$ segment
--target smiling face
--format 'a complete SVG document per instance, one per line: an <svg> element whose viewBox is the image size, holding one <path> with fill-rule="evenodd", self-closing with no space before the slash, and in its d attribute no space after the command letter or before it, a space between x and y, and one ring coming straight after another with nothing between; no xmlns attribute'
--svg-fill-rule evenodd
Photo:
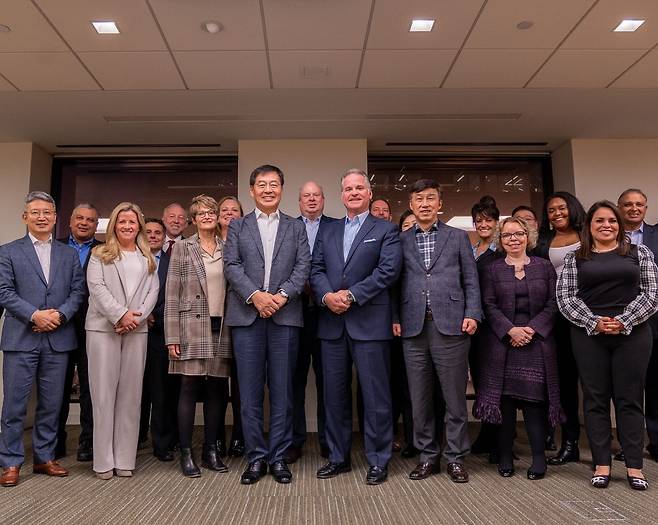
<svg viewBox="0 0 658 525"><path fill-rule="evenodd" d="M96 232L98 221L98 215L96 210L88 208L79 207L79 208L74 209L70 221L70 226L71 234L77 242L83 243L92 239Z"/></svg>
<svg viewBox="0 0 658 525"><path fill-rule="evenodd" d="M634 230L640 227L645 218L647 209L647 200L641 193L635 192L629 192L622 197L619 201L619 209L622 215L625 229L630 230Z"/></svg>
<svg viewBox="0 0 658 525"><path fill-rule="evenodd" d="M162 219L165 225L166 234L172 239L173 239L179 236L187 226L187 215L185 210L179 204L173 204L165 208Z"/></svg>
<svg viewBox="0 0 658 525"><path fill-rule="evenodd" d="M46 240L51 234L55 224L56 218L55 208L52 203L41 200L34 200L26 205L23 214L23 220L27 227L29 232L35 237L40 240Z"/></svg>
<svg viewBox="0 0 658 525"><path fill-rule="evenodd" d="M277 210L281 201L282 191L282 186L280 176L275 172L265 172L256 176L253 186L250 186L250 195L254 200L257 208L261 211L267 214L271 214Z"/></svg>
<svg viewBox="0 0 658 525"><path fill-rule="evenodd" d="M165 237L165 233L162 225L156 222L147 222L145 225L145 231L148 243L152 252L155 253L162 249Z"/></svg>
<svg viewBox="0 0 658 525"><path fill-rule="evenodd" d="M196 212L192 220L194 225L196 225L198 231L200 232L204 231L208 232L216 229L218 224L218 216L216 211L204 206L200 206Z"/></svg>
<svg viewBox="0 0 658 525"><path fill-rule="evenodd" d="M349 217L353 217L362 213L368 210L369 204L372 197L372 193L365 177L358 173L351 173L342 180L341 187L342 185L341 199L345 207Z"/></svg>
<svg viewBox="0 0 658 525"><path fill-rule="evenodd" d="M123 211L119 212L115 225L114 231L118 241L123 247L134 247L136 238L140 229L139 221L136 212L131 210L129 211Z"/></svg>
<svg viewBox="0 0 658 525"><path fill-rule="evenodd" d="M299 206L301 214L308 219L315 219L320 216L323 212L325 202L323 192L319 185L314 182L306 182L300 190L299 201Z"/></svg>
<svg viewBox="0 0 658 525"><path fill-rule="evenodd" d="M514 221L504 223L500 235L501 245L507 254L513 257L517 257L526 253L528 238L527 233L521 225Z"/></svg>
<svg viewBox="0 0 658 525"><path fill-rule="evenodd" d="M485 242L491 242L497 223L496 219L480 214L476 214L475 222L474 223L476 232L480 239Z"/></svg>
<svg viewBox="0 0 658 525"><path fill-rule="evenodd" d="M238 202L233 199L228 199L223 201L220 207L219 212L219 224L222 229L226 229L232 220L236 218L240 218L242 216L240 206Z"/></svg>
<svg viewBox="0 0 658 525"><path fill-rule="evenodd" d="M565 200L559 197L552 198L547 204L547 213L548 219L553 228L558 231L564 231L569 229L569 211L568 206Z"/></svg>
<svg viewBox="0 0 658 525"><path fill-rule="evenodd" d="M402 223L401 227L401 231L406 231L412 227L416 224L416 219L415 215L411 214L406 217Z"/></svg>
<svg viewBox="0 0 658 525"><path fill-rule="evenodd" d="M614 245L617 241L620 226L613 211L606 207L601 207L594 212L590 226L590 232L592 236L594 248L606 247Z"/></svg>
<svg viewBox="0 0 658 525"><path fill-rule="evenodd" d="M389 206L387 202L381 199L376 199L378 200L373 201L370 207L370 213L374 216L385 220L390 222L391 216L391 212Z"/></svg>
<svg viewBox="0 0 658 525"><path fill-rule="evenodd" d="M437 221L438 213L443 205L437 189L433 188L428 188L411 194L409 204L416 221L422 229L426 229Z"/></svg>

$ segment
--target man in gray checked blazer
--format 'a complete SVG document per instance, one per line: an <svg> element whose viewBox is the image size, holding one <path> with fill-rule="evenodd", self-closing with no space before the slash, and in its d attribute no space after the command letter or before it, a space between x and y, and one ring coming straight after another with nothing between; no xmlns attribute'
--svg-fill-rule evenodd
<svg viewBox="0 0 658 525"><path fill-rule="evenodd" d="M289 483L293 478L284 460L284 453L292 442L293 426L293 377L298 352L299 330L303 323L302 305L300 297L310 273L310 252L304 223L278 211L284 179L281 169L269 164L255 169L250 176L250 194L255 199L256 209L242 218L231 221L224 253L224 271L229 284L225 322L232 328L234 358L236 359L242 407L241 416L249 465L241 477L242 484L253 484L266 474L268 465L275 480L280 483ZM263 429L263 409L264 389L266 382L269 388L270 411L269 446L265 440Z"/></svg>

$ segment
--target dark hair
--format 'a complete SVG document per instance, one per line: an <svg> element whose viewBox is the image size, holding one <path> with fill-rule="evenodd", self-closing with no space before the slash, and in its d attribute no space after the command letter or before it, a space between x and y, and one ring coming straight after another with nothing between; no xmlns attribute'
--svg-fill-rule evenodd
<svg viewBox="0 0 658 525"><path fill-rule="evenodd" d="M532 207L524 205L519 205L512 210L511 216L515 216L516 213L520 211L528 211L533 214L534 218L535 216L535 221L538 217L538 216L536 212Z"/></svg>
<svg viewBox="0 0 658 525"><path fill-rule="evenodd" d="M568 192L562 191L557 191L547 196L542 207L541 222L539 228L539 237L535 253L537 255L544 258L548 258L548 251L551 243L555 235L555 231L551 229L550 223L547 212L548 204L552 199L557 198L564 200L567 205L569 213L568 219L570 227L580 235L585 219L585 211L581 203L575 196Z"/></svg>
<svg viewBox="0 0 658 525"><path fill-rule="evenodd" d="M163 229L163 231L166 231L165 228L164 222L160 219L151 217L144 220L145 224L150 223L156 223L160 225Z"/></svg>
<svg viewBox="0 0 658 525"><path fill-rule="evenodd" d="M373 203L376 201L381 201L385 202L389 209L389 212L390 214L391 210L390 202L386 199L382 197L377 197L372 199L369 205L369 210L372 210Z"/></svg>
<svg viewBox="0 0 658 525"><path fill-rule="evenodd" d="M399 229L402 230L402 226L404 222L409 216L414 215L413 211L409 209L406 209L401 215L399 221Z"/></svg>
<svg viewBox="0 0 658 525"><path fill-rule="evenodd" d="M630 244L627 239L623 225L623 220L618 208L611 202L607 200L601 200L593 204L587 212L581 233L581 246L576 252L577 259L590 259L593 246L593 240L591 232L591 225L594 214L601 208L606 208L613 212L618 224L617 247L614 251L619 255L624 256L628 255L630 251Z"/></svg>
<svg viewBox="0 0 658 525"><path fill-rule="evenodd" d="M440 198L442 198L442 190L440 184L436 181L432 179L419 179L413 183L410 187L409 191L410 195L423 191L427 189L436 189L438 192Z"/></svg>
<svg viewBox="0 0 658 525"><path fill-rule="evenodd" d="M244 216L243 208L242 207L241 203L237 197L230 195L229 196L225 196L221 198L218 202L218 208L221 208L222 204L226 201L231 200L235 201L238 205L240 212L241 217Z"/></svg>
<svg viewBox="0 0 658 525"><path fill-rule="evenodd" d="M250 175L249 182L249 186L254 186L257 177L263 174L272 172L276 173L279 177L281 185L282 187L284 184L284 175L281 169L273 165L266 164L261 166L254 169Z"/></svg>
<svg viewBox="0 0 658 525"><path fill-rule="evenodd" d="M619 195L619 196L617 201L619 205L623 197L630 193L638 193L644 197L645 201L648 201L647 195L640 189L636 188L629 188L625 190Z"/></svg>
<svg viewBox="0 0 658 525"><path fill-rule="evenodd" d="M476 216L478 215L498 221L500 216L500 212L497 207L495 199L489 195L485 195L474 205L471 210L471 214L473 222L477 221L476 220Z"/></svg>

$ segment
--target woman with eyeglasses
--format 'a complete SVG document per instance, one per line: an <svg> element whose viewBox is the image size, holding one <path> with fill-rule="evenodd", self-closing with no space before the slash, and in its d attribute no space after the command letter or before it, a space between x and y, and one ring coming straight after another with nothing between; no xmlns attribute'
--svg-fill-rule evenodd
<svg viewBox="0 0 658 525"><path fill-rule="evenodd" d="M204 431L204 443L202 457L202 467L219 472L227 472L227 468L221 460L217 447L217 434L220 423L221 410L226 401L227 383L230 372L231 345L229 328L223 325L226 290L222 252L223 244L218 236L218 220L219 208L215 199L206 195L199 195L192 200L189 213L193 223L197 228L197 233L191 237L174 244L167 278L165 310L165 337L169 352L170 362L169 373L181 375L181 386L178 407L178 421L182 472L185 477L199 477L201 473L192 451L192 437L194 425L196 404L199 394L203 391Z"/></svg>
<svg viewBox="0 0 658 525"><path fill-rule="evenodd" d="M516 430L516 415L518 409L522 410L532 453L532 463L527 472L528 479L537 480L544 477L546 470L544 445L547 420L556 425L562 416L559 398L556 356L553 329L557 308L555 297L556 273L550 262L527 254L536 243L536 231L530 229L524 219L509 217L501 221L497 245L504 255L495 259L485 268L480 280L486 322L481 337L482 346L488 350L478 354L480 372L475 409L475 415L486 422L500 425L498 433L499 473L503 478L514 475L512 447Z"/></svg>
<svg viewBox="0 0 658 525"><path fill-rule="evenodd" d="M611 470L611 432L610 405L612 400L616 411L617 433L625 455L627 480L633 490L647 490L648 484L642 472L643 460L644 420L643 410L645 377L652 349L652 335L648 320L658 308L658 274L652 252L644 245L631 245L626 237L621 216L616 206L608 201L599 201L590 208L586 215L581 247L567 256L557 284L557 300L561 312L571 323L571 336L583 391L585 424L595 470L590 484L597 488L606 488L610 482Z"/></svg>

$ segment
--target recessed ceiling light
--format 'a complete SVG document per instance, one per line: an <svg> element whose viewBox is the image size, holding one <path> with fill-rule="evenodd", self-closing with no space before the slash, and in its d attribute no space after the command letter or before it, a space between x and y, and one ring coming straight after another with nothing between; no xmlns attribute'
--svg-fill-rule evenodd
<svg viewBox="0 0 658 525"><path fill-rule="evenodd" d="M116 22L112 21L91 21L91 23L98 34L121 34L116 24Z"/></svg>
<svg viewBox="0 0 658 525"><path fill-rule="evenodd" d="M644 24L645 20L641 19L625 19L620 22L618 26L614 30L614 32L633 32L637 30L640 26Z"/></svg>
<svg viewBox="0 0 658 525"><path fill-rule="evenodd" d="M201 28L205 31L211 34L216 34L222 31L223 30L223 26L220 22L214 21L207 21L201 24Z"/></svg>
<svg viewBox="0 0 658 525"><path fill-rule="evenodd" d="M0 33L7 33L11 32L11 27L8 27L10 26L0 24Z"/></svg>
<svg viewBox="0 0 658 525"><path fill-rule="evenodd" d="M428 32L432 31L435 20L431 19L413 19L409 31L412 32Z"/></svg>
<svg viewBox="0 0 658 525"><path fill-rule="evenodd" d="M531 28L534 24L534 22L528 20L524 20L524 21L519 22L516 26L517 29L522 30L526 30Z"/></svg>

